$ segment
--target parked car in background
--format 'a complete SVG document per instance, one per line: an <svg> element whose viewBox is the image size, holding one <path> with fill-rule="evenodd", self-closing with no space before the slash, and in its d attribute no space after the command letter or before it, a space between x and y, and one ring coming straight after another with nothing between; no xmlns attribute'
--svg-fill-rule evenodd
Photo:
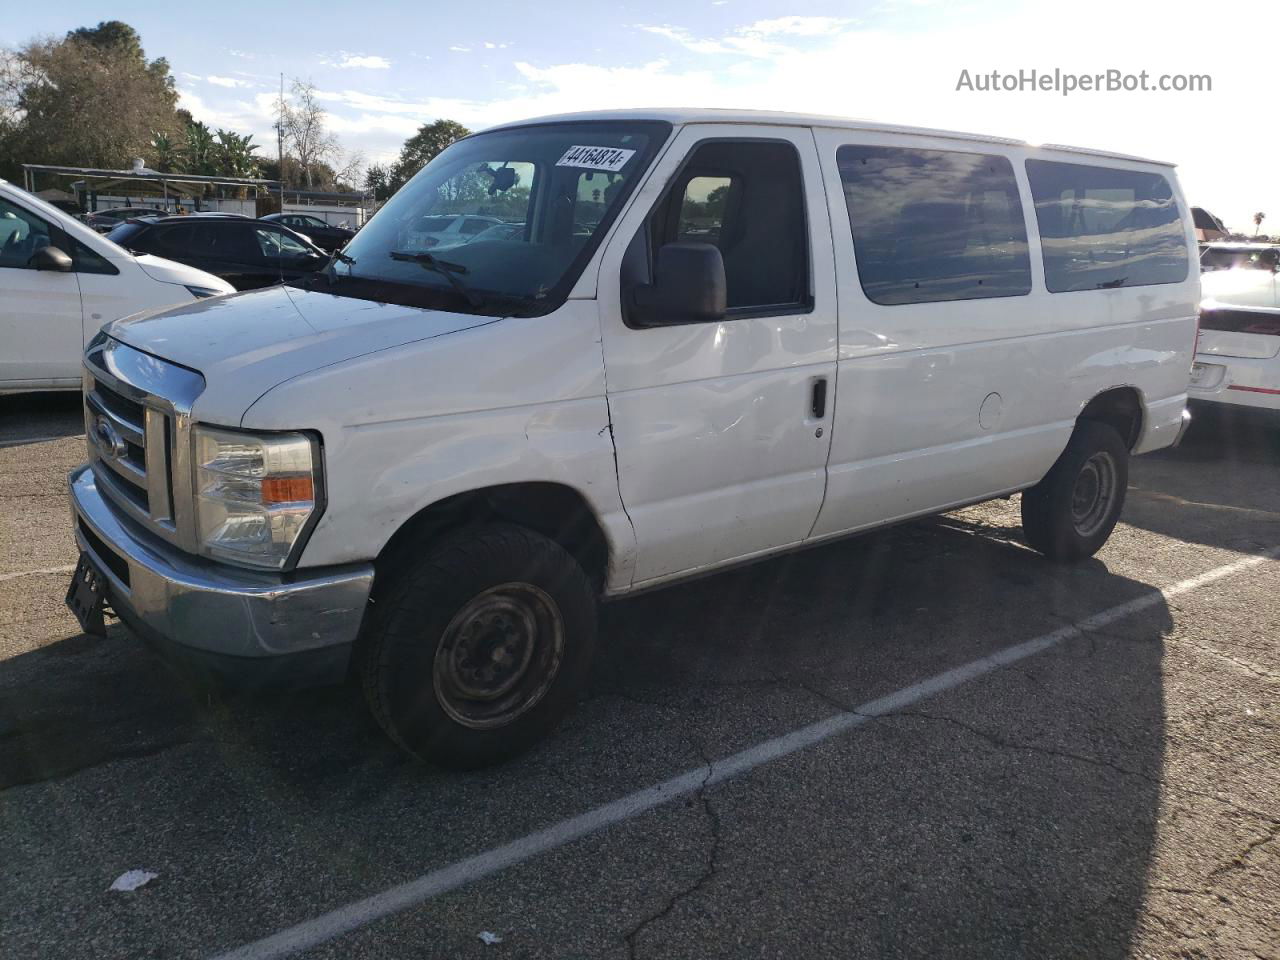
<svg viewBox="0 0 1280 960"><path fill-rule="evenodd" d="M1200 328L1189 396L1193 402L1219 408L1280 412L1280 244L1218 242L1207 245L1201 253L1203 301L1200 314Z"/></svg>
<svg viewBox="0 0 1280 960"><path fill-rule="evenodd" d="M233 291L229 283L192 267L148 255L134 256L72 217L4 180L0 180L0 393L80 388L84 346L104 323L144 310L178 304Z"/></svg>
<svg viewBox="0 0 1280 960"><path fill-rule="evenodd" d="M342 248L355 235L355 231L341 226L334 226L315 216L295 213L275 213L259 218L263 221L279 223L305 236L317 246L328 252Z"/></svg>
<svg viewBox="0 0 1280 960"><path fill-rule="evenodd" d="M86 629L100 629L103 602L170 657L247 684L339 682L358 670L372 713L394 741L418 757L465 768L494 762L532 745L575 703L590 672L598 596L621 596L877 527L1019 492L1027 543L1055 561L1081 561L1104 546L1124 507L1130 456L1169 447L1182 433L1200 290L1192 222L1169 164L948 132L764 112L635 110L572 115L493 128L451 144L385 203L324 277L113 324L86 351L88 406L127 394L154 410L182 410L167 421L178 460L158 459L160 476L124 478L99 446L69 480L81 560L68 600ZM476 221L499 205L527 225L518 236L456 245L443 257L411 245ZM682 235L695 213L715 244Z"/></svg>
<svg viewBox="0 0 1280 960"><path fill-rule="evenodd" d="M97 211L84 214L81 218L85 224L100 233L107 233L126 219L147 216L163 216L168 214L163 208L140 206L137 207L123 207Z"/></svg>
<svg viewBox="0 0 1280 960"><path fill-rule="evenodd" d="M1224 238L1230 233L1222 221L1206 209L1199 207L1192 207L1191 212L1197 241L1203 244L1208 241L1216 241Z"/></svg>
<svg viewBox="0 0 1280 960"><path fill-rule="evenodd" d="M120 225L108 236L112 241L130 250L151 253L194 266L224 279L238 290L249 290L297 279L316 270L328 260L326 253L303 237L281 224L264 222L236 215L212 214L204 215L136 218Z"/></svg>
<svg viewBox="0 0 1280 960"><path fill-rule="evenodd" d="M426 250L441 246L455 246L465 243L487 229L505 223L501 218L482 215L427 215L416 220L405 233L404 250Z"/></svg>

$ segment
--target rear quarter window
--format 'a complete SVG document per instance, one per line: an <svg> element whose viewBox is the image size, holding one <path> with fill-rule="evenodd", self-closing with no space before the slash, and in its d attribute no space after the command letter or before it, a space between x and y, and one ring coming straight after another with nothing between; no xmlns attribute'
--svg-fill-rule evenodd
<svg viewBox="0 0 1280 960"><path fill-rule="evenodd" d="M1169 180L1158 173L1033 159L1025 162L1042 243L1046 288L1055 293L1182 282L1188 277L1189 259L1182 217Z"/></svg>

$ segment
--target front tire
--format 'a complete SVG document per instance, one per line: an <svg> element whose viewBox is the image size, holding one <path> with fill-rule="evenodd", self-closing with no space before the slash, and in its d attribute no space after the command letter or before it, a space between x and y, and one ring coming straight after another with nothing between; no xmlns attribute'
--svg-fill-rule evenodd
<svg viewBox="0 0 1280 960"><path fill-rule="evenodd" d="M1115 428L1097 421L1080 420L1065 450L1042 481L1022 494L1021 511L1024 534L1032 547L1051 559L1062 562L1074 562L1093 556L1108 539L1121 514L1127 489L1129 452Z"/></svg>
<svg viewBox="0 0 1280 960"><path fill-rule="evenodd" d="M514 524L496 523L457 531L429 549L418 559L403 559L377 592L361 647L361 673L366 700L378 724L399 745L417 758L455 769L472 769L497 763L518 754L546 735L572 706L585 679L595 644L596 606L594 593L582 568L558 543Z"/></svg>

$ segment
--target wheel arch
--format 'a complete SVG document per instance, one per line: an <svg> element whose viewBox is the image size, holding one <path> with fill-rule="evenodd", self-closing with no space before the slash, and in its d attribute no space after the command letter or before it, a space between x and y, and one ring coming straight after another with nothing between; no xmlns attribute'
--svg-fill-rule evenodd
<svg viewBox="0 0 1280 960"><path fill-rule="evenodd" d="M1133 451L1141 438L1146 415L1145 405L1141 393L1134 387L1125 385L1113 387L1099 393L1090 399L1081 410L1076 420L1090 420L1104 423L1116 429L1127 449Z"/></svg>
<svg viewBox="0 0 1280 960"><path fill-rule="evenodd" d="M375 558L375 569L395 562L396 558L420 549L422 544L460 527L492 521L505 521L525 526L560 544L582 567L597 592L602 591L607 581L614 551L604 526L585 496L572 486L552 481L526 481L492 485L451 495L424 507L401 524Z"/></svg>

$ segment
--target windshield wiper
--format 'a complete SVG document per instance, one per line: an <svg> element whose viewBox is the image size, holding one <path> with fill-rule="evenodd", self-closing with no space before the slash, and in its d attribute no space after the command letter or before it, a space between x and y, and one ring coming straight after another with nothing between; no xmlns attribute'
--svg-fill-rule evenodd
<svg viewBox="0 0 1280 960"><path fill-rule="evenodd" d="M1127 277L1120 277L1113 280L1101 282L1097 284L1097 289L1114 289L1122 287L1127 282Z"/></svg>
<svg viewBox="0 0 1280 960"><path fill-rule="evenodd" d="M414 262L427 269L442 274L456 292L464 298L474 308L480 308L485 301L459 279L458 274L465 274L467 270L466 266L441 260L426 252L391 251L389 255L392 260Z"/></svg>

